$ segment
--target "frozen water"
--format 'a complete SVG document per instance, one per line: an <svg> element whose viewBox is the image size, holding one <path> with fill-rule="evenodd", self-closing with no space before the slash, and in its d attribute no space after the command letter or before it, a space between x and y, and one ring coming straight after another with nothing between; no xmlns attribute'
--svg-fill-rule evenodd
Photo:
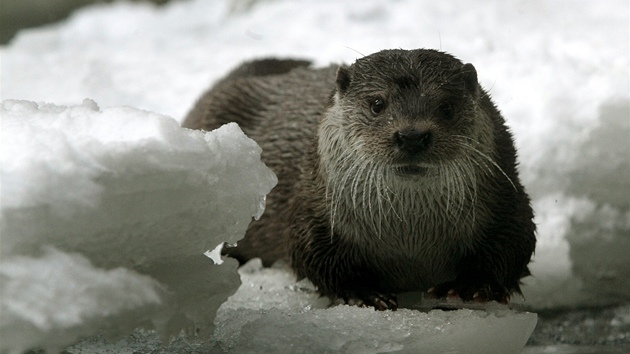
<svg viewBox="0 0 630 354"><path fill-rule="evenodd" d="M342 306L327 309L328 299L317 296L311 283L305 280L298 282L285 265L277 265L272 268L262 268L260 260L252 260L239 270L243 284L217 312L216 327L212 343L187 342L179 338L169 343L164 352L182 351L256 353L266 352L275 353L320 353L324 352L369 353L399 352L404 353L520 353L536 324L537 314L510 310L500 305L491 306L485 311L462 310L452 311L435 310L428 312L406 309L395 311L377 312L372 309ZM132 349L136 351L161 351L156 336L136 331L134 335L118 342L109 344L102 338L92 338L66 349L70 353L102 353Z"/></svg>
<svg viewBox="0 0 630 354"><path fill-rule="evenodd" d="M135 279L127 294L139 302L121 301L108 316L91 308L90 300L74 304L63 300L67 291L48 302L83 316L83 325L66 327L55 320L53 308L35 307L57 332L32 326L23 333L37 333L30 343L59 347L102 326L124 332L125 304L163 334L196 327L211 331L212 314L238 284L233 262L216 267L202 254L221 242L238 240L252 216L259 215L262 196L273 183L260 166L258 148L232 126L214 133L186 132L169 115L180 121L202 91L238 62L261 55L311 57L317 65L351 60L383 48L441 48L476 66L482 85L489 89L516 136L524 183L533 197L539 240L531 268L534 276L524 279L525 304L532 309L550 311L566 308L626 304L630 298L630 154L629 137L630 5L626 0L530 2L478 1L473 8L464 2L354 0L343 2L301 1L190 1L157 6L119 1L83 9L61 24L23 31L12 43L1 48L0 83L2 87L2 204L0 268L2 286L36 278L35 269L44 262L76 265L75 282L94 278L93 289L100 289L99 279ZM5 316L5 292L0 300L0 350L24 348L7 324L34 323L33 313ZM243 338L238 326L252 318L220 316L216 323L221 328L232 321L234 339L216 329L224 346ZM276 309L256 319L273 333L272 317L289 310ZM291 296L275 303L259 304L262 312L284 302L301 301ZM311 305L313 317L343 309L324 310ZM251 292L242 303L256 303L259 292ZM112 283L112 296L125 295L120 286ZM384 316L348 308L359 316ZM342 345L332 341L315 347ZM160 303L152 301L151 292L157 294ZM236 191L234 196L215 192ZM260 168L254 177L252 163ZM48 244L57 250L40 249ZM203 280L225 280L225 284Z"/></svg>
<svg viewBox="0 0 630 354"><path fill-rule="evenodd" d="M79 255L72 255L48 248L41 257L15 256L2 261L0 271L0 288L2 319L0 323L0 335L3 350L21 351L27 348L42 347L59 351L82 335L89 335L102 328L104 324L115 324L117 332L130 331L152 318L152 312L162 305L165 293L164 287L154 280L125 268L120 268L109 270L97 269L86 259Z"/></svg>
<svg viewBox="0 0 630 354"><path fill-rule="evenodd" d="M434 310L427 313L405 308L395 311L377 312L370 308L358 308L344 305L326 309L329 301L325 298L319 298L309 281L296 282L294 276L284 267L262 269L259 260L253 260L240 269L242 286L218 311L214 338L222 348L239 352L309 352L380 353L384 352L435 353L449 352L458 353L520 353L536 324L537 318L536 314L513 311L501 306L483 311L464 309L453 311Z"/></svg>
<svg viewBox="0 0 630 354"><path fill-rule="evenodd" d="M82 105L69 107L5 99L2 106L2 212L0 221L2 240L0 270L2 286L0 302L0 350L20 351L35 345L51 348L69 344L80 336L108 327L110 333L125 333L140 324L155 328L163 335L179 334L182 328L207 338L212 332L213 313L239 285L235 260L218 267L202 254L223 241L233 243L241 238L250 220L260 213L261 201L276 182L276 177L260 160L260 148L233 123L210 133L183 129L171 118L127 107L117 107L100 110L93 100L85 100ZM54 246L57 250L44 251L43 246Z"/></svg>

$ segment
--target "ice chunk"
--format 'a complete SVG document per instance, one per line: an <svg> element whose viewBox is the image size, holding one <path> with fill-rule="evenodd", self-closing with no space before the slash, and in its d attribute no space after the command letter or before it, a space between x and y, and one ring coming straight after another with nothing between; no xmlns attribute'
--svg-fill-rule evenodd
<svg viewBox="0 0 630 354"><path fill-rule="evenodd" d="M172 118L127 107L116 107L100 110L93 100L85 100L82 105L68 107L24 101L5 100L0 109L2 115L1 198L0 229L2 240L0 267L6 267L18 261L16 257L38 257L43 246L53 246L63 252L78 253L101 271L122 267L153 278L168 290L157 300L165 305L152 314L153 325L162 335L177 334L184 328L206 339L212 332L212 320L217 308L238 286L239 280L234 259L216 267L203 253L223 242L233 243L242 237L250 221L261 212L260 200L276 184L276 177L260 160L260 148L233 123L212 132L193 131L181 128ZM55 345L99 327L99 315L85 316L76 325L63 327L52 322L49 327L39 327L31 343L45 343L47 338L56 338ZM106 285L101 282L95 284L80 272L65 272L66 267L59 269L60 282L95 288L107 295ZM66 294L54 292L40 301L50 302L38 316L45 318L52 316L47 310L63 312L69 303L65 300L77 287L69 287ZM115 333L128 323L124 308L112 308L102 326ZM95 296L94 301L74 304L68 311L83 306L81 314L92 314L104 298ZM0 350L19 347L18 338L7 334L0 342ZM5 328L18 327L17 319L23 322L35 321L33 316L3 318ZM37 267L26 266L21 276L25 281L36 278ZM12 304L21 293L12 291L5 300ZM48 255L40 263L59 259ZM114 294L121 284L111 283Z"/></svg>
<svg viewBox="0 0 630 354"><path fill-rule="evenodd" d="M220 265L224 262L221 255L222 248L223 250L224 243L222 243L217 246L211 251L209 250L203 253L209 258L212 259L215 265Z"/></svg>
<svg viewBox="0 0 630 354"><path fill-rule="evenodd" d="M537 323L537 314L513 311L500 306L486 311L465 309L453 311L436 310L425 312L409 309L379 312L369 308L342 306L327 308L328 300L317 295L312 285L307 281L296 283L294 275L285 267L262 269L258 260L253 260L240 270L242 286L218 311L214 338L222 348L240 352L328 352L361 353L399 352L411 353L520 353Z"/></svg>
<svg viewBox="0 0 630 354"><path fill-rule="evenodd" d="M43 347L55 351L63 349L67 344L77 340L79 336L90 334L102 328L105 323L116 323L120 332L125 333L151 319L154 313L162 306L165 295L165 288L150 277L142 275L125 268L118 268L110 270L97 269L86 259L79 255L63 253L49 247L41 257L17 256L0 262L0 341L3 351L21 352L25 349Z"/></svg>

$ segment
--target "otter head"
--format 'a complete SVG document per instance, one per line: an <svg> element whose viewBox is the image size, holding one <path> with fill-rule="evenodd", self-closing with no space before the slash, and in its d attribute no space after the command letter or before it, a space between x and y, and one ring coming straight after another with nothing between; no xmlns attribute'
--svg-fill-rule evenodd
<svg viewBox="0 0 630 354"><path fill-rule="evenodd" d="M385 50L357 60L352 66L338 68L336 80L336 89L327 112L323 116L318 135L319 170L325 185L332 223L361 239L361 234L398 235L419 234L440 234L439 230L447 219L461 220L464 214L471 221L456 223L467 230L456 234L467 235L484 213L482 208L477 208L477 195L481 182L497 164L493 161L495 148L493 119L482 103L485 93L478 84L476 71L472 64L465 64L448 54L432 50ZM421 223L417 215L424 215L425 220Z"/></svg>
<svg viewBox="0 0 630 354"><path fill-rule="evenodd" d="M467 148L483 143L482 135L492 128L480 126L490 124L478 120L477 103L482 91L477 81L477 74L473 64L465 64L448 54L432 50L386 50L361 58L349 67L342 66L338 69L333 107L329 119L324 125L331 124L329 134L336 134L339 141L335 144L351 150L359 157L368 157L385 169L400 177L434 176L441 165L465 156Z"/></svg>

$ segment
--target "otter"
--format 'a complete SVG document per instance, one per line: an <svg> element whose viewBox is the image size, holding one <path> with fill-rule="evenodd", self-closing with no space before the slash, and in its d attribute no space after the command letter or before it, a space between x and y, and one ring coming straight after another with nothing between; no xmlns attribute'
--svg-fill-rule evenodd
<svg viewBox="0 0 630 354"><path fill-rule="evenodd" d="M268 195L265 215L249 226L245 238L225 253L243 262L258 256L266 266L281 258L287 260L298 277L311 279L321 295L328 296L332 302L374 307L379 310L397 309L397 293L409 291L428 291L435 297L459 296L464 301L495 301L507 303L513 293L520 293L520 279L530 274L528 267L536 242L531 202L519 179L513 137L489 95L478 82L476 69L447 53L429 49L412 50L385 50L360 58L354 64L314 68L308 60L263 59L243 64L201 96L182 124L186 128L211 130L229 122L237 122L244 132L262 147L262 160L278 175L278 186Z"/></svg>

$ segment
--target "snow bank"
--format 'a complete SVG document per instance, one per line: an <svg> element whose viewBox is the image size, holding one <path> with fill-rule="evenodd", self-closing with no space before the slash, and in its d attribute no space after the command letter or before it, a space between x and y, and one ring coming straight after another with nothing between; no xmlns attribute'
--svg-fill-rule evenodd
<svg viewBox="0 0 630 354"><path fill-rule="evenodd" d="M630 208L630 114L630 105L627 99L603 103L593 122L594 127L585 131L583 127L574 126L576 122L565 122L575 134L561 135L555 138L558 144L547 148L548 157L537 160L535 166L530 166L530 190L534 198L534 206L538 228L538 243L535 256L530 267L534 276L525 279L524 293L528 303L537 308L598 306L623 303L630 299Z"/></svg>
<svg viewBox="0 0 630 354"><path fill-rule="evenodd" d="M233 243L242 237L250 220L263 212L265 196L276 183L275 175L260 161L260 148L233 124L209 133L183 129L171 118L127 107L119 107L100 110L94 101L86 99L82 105L71 107L7 100L2 103L2 183L0 289L0 350L18 351L37 345L53 348L70 344L80 336L109 328L110 332L123 334L139 325L154 327L163 335L178 334L182 328L207 338L212 332L212 322L215 311L239 285L235 261L216 267L203 253L224 241Z"/></svg>

